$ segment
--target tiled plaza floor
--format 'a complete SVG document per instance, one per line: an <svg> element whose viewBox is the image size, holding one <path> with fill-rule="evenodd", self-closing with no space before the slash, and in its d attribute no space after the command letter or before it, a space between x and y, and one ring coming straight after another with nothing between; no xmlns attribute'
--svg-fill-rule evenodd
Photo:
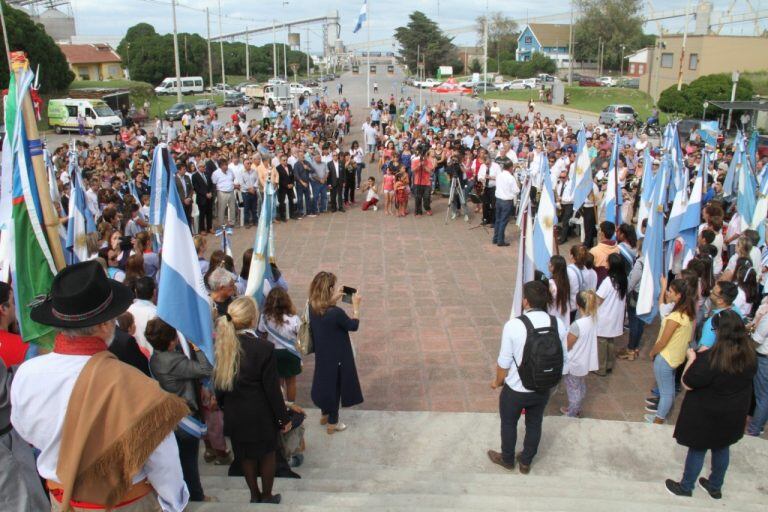
<svg viewBox="0 0 768 512"><path fill-rule="evenodd" d="M482 228L468 229L478 224L481 216L476 213L469 224L459 219L445 223L446 200L433 195L434 216L398 218L384 215L383 210L362 212L358 206L343 213L332 213L276 225L276 259L288 282L295 305L303 306L311 279L320 269L336 273L341 283L358 288L362 297L360 330L352 336L365 401L361 408L382 410L497 411L498 392L490 389L503 325L509 319L516 266L518 229L511 224L506 233L512 245L503 249L490 243L491 235ZM643 421L644 399L653 382L652 368L647 356L633 362L618 361L612 374L605 378L589 375L584 415L593 418ZM314 361L310 355L298 380L299 404L308 404ZM234 245L236 258L253 243L255 228L235 230ZM562 384L550 401L548 414L558 414L559 407L568 403ZM657 326L647 329L646 338L656 335Z"/></svg>

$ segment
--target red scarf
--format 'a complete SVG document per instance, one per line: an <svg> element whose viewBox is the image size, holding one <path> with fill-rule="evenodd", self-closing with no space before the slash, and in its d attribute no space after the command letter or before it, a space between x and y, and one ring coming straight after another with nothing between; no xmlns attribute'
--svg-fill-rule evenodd
<svg viewBox="0 0 768 512"><path fill-rule="evenodd" d="M99 352L107 350L107 346L103 339L94 336L82 337L72 337L62 334L57 334L55 340L53 352L64 355L84 355L91 356Z"/></svg>

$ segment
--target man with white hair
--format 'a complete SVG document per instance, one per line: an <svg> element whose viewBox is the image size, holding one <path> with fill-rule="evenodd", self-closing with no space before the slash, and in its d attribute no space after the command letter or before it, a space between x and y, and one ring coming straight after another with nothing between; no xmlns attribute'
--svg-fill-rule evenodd
<svg viewBox="0 0 768 512"><path fill-rule="evenodd" d="M229 304L234 300L236 293L235 280L235 276L222 266L212 271L207 280L207 284L209 288L211 299L218 315L222 315L226 314Z"/></svg>

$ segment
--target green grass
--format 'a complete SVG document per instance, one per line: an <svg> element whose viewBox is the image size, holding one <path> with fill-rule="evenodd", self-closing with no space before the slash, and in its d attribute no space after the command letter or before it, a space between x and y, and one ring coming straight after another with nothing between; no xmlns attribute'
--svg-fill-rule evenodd
<svg viewBox="0 0 768 512"><path fill-rule="evenodd" d="M753 86L755 94L761 96L768 96L768 70L756 72L742 72L740 76L750 80Z"/></svg>
<svg viewBox="0 0 768 512"><path fill-rule="evenodd" d="M152 87L151 85L145 82L128 80L124 79L117 80L107 80L103 81L93 80L73 81L70 85L70 89L102 88L110 88L125 89L145 87Z"/></svg>
<svg viewBox="0 0 768 512"><path fill-rule="evenodd" d="M150 119L154 118L155 116L162 117L164 111L177 103L177 98L175 94L171 95L156 96L150 99ZM200 99L212 98L219 105L221 105L223 101L221 95L216 95L204 94L202 95L188 95L182 96L182 102L187 103L193 103Z"/></svg>
<svg viewBox="0 0 768 512"><path fill-rule="evenodd" d="M627 104L632 106L643 120L649 116L653 107L653 101L649 95L636 89L618 88L566 86L565 89L570 98L568 107L589 112L599 113L604 107L610 104ZM503 99L521 101L527 101L531 99L535 102L539 102L538 90L523 90L503 91L488 93L487 99Z"/></svg>

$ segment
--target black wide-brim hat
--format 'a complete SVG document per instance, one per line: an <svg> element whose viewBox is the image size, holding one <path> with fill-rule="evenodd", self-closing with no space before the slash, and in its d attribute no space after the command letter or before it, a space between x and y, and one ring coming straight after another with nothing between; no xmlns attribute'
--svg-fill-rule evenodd
<svg viewBox="0 0 768 512"><path fill-rule="evenodd" d="M133 293L127 286L108 278L102 266L97 261L88 261L65 267L53 278L50 294L35 300L31 305L30 317L34 321L48 326L73 329L91 327L115 318L127 310L133 300Z"/></svg>

